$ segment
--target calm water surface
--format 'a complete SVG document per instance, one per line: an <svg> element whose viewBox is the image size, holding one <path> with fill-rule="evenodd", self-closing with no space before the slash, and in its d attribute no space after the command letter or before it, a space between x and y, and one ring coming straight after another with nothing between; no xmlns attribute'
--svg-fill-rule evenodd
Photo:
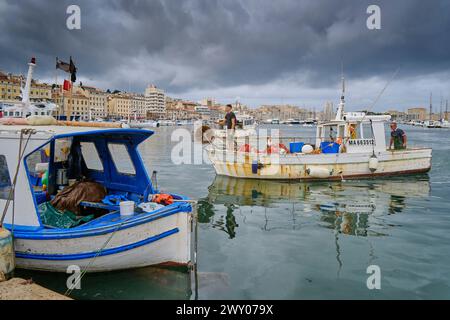
<svg viewBox="0 0 450 320"><path fill-rule="evenodd" d="M156 129L156 134L140 147L149 171L158 170L158 184L160 189L189 196L199 200L199 282L198 293L200 299L348 299L450 299L450 130L405 127L410 144L433 147L433 167L430 174L391 179L336 182L288 183L236 179L216 176L212 167L208 164L174 166L170 159L171 149L175 143L171 141L171 132L176 128L165 127ZM72 292L72 297L80 299L192 299L194 290L189 275L178 271L150 267L136 270L97 274L88 274L83 278L82 290ZM60 292L65 292L66 275L32 272L19 270L17 275L32 277L35 281ZM366 270L369 265L378 265L381 269L381 290L368 290L366 285L367 275ZM312 136L315 130L310 128L280 126L283 135Z"/></svg>

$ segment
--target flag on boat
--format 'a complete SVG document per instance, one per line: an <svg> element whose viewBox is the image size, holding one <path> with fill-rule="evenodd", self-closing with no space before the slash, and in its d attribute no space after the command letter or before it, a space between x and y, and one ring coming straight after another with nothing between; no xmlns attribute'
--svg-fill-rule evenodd
<svg viewBox="0 0 450 320"><path fill-rule="evenodd" d="M76 82L76 75L77 69L72 59L72 57L70 57L70 62L68 63L61 60L56 57L56 69L60 69L66 72L71 74L71 82Z"/></svg>
<svg viewBox="0 0 450 320"><path fill-rule="evenodd" d="M56 69L60 69L66 72L70 73L70 64L62 61L57 58L59 57L56 57Z"/></svg>
<svg viewBox="0 0 450 320"><path fill-rule="evenodd" d="M77 69L72 59L72 57L70 57L70 66L69 70L71 74L71 79L72 83L75 83L76 81L76 75Z"/></svg>
<svg viewBox="0 0 450 320"><path fill-rule="evenodd" d="M70 91L71 87L71 82L67 80L64 80L63 89L64 90L66 91Z"/></svg>

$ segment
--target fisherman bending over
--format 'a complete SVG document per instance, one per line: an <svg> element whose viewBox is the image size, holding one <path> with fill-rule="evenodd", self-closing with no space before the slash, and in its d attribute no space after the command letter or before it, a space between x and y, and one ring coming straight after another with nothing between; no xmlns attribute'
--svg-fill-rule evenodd
<svg viewBox="0 0 450 320"><path fill-rule="evenodd" d="M391 137L390 142L389 149L392 149L392 145L394 144L394 148L395 150L404 149L406 148L407 141L407 137L405 133L402 129L397 128L397 124L394 120L390 125L391 131Z"/></svg>

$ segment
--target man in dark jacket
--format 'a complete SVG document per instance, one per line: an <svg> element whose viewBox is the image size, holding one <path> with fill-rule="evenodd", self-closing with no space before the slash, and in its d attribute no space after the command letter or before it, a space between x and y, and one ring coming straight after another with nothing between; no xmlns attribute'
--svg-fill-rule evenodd
<svg viewBox="0 0 450 320"><path fill-rule="evenodd" d="M392 145L394 145L394 149L397 150L402 149L406 149L407 139L407 137L405 133L402 129L397 128L397 124L394 120L390 125L391 131L391 136L389 148L390 150L392 147Z"/></svg>

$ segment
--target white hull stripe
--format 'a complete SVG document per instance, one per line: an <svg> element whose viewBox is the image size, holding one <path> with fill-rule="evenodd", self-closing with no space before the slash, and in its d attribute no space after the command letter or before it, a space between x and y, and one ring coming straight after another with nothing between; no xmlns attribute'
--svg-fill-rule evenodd
<svg viewBox="0 0 450 320"><path fill-rule="evenodd" d="M74 254L33 254L21 252L16 252L15 254L17 258L27 259L42 260L76 260L94 258L92 257L110 255L134 249L151 243L169 236L179 232L179 228L175 228L165 232L131 244L118 247L114 248L107 249L100 251L91 252Z"/></svg>

